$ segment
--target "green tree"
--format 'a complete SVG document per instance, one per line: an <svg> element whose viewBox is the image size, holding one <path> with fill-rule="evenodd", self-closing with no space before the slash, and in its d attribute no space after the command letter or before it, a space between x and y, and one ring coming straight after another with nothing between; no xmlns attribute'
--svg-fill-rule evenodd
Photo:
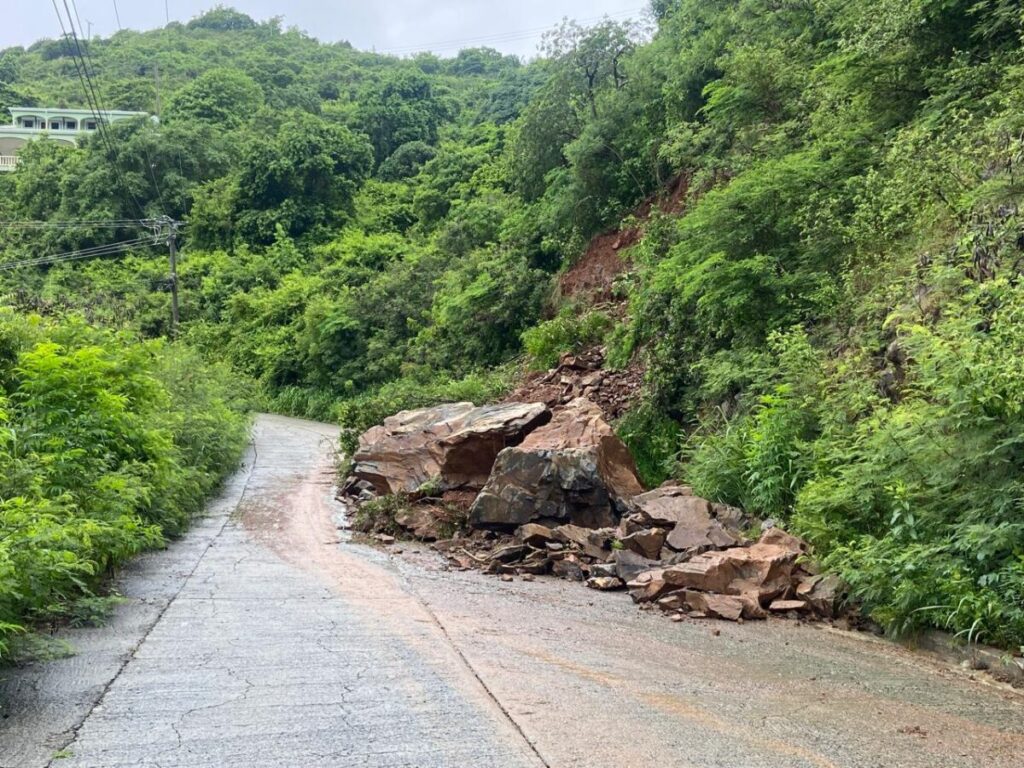
<svg viewBox="0 0 1024 768"><path fill-rule="evenodd" d="M380 165L398 148L411 142L423 142L432 146L437 140L439 127L450 114L450 107L442 89L419 71L406 66L384 71L379 79L367 84L360 92L357 98L359 109L355 119L356 125L370 137L376 164Z"/></svg>
<svg viewBox="0 0 1024 768"><path fill-rule="evenodd" d="M270 140L255 140L250 143L241 161L236 208L237 231L250 243L270 243L280 225L289 236L298 237L321 227L337 224L353 213L354 196L359 185L368 175L372 161L372 150L364 137L314 116L296 112L289 116Z"/></svg>
<svg viewBox="0 0 1024 768"><path fill-rule="evenodd" d="M252 120L263 103L263 94L259 86L252 78L237 70L229 69L213 69L204 73L187 85L175 92L169 103L165 116L168 122L199 122L229 130Z"/></svg>

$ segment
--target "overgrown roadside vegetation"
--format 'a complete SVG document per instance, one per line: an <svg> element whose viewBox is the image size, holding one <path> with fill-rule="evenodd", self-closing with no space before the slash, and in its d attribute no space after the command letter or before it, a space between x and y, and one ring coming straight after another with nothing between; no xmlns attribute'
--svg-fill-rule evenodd
<svg viewBox="0 0 1024 768"><path fill-rule="evenodd" d="M248 436L247 402L235 376L222 367L211 366L186 347L155 341L141 344L130 336L93 328L79 320L49 321L2 311L0 315L0 663L7 659L12 643L40 622L51 620L91 620L104 614L96 590L113 569L140 551L162 545L166 537L182 532L226 473L236 468Z"/></svg>
<svg viewBox="0 0 1024 768"><path fill-rule="evenodd" d="M167 213L189 222L181 268L184 340L258 383L263 401L279 411L341 421L348 437L396 410L447 400L488 400L505 390L524 351L542 368L563 352L603 343L614 366L643 363L648 374L642 399L618 426L650 484L675 476L706 496L782 522L814 543L826 564L843 575L871 615L894 634L935 627L1012 648L1024 642L1024 396L1020 382L1024 253L1020 168L1024 153L1024 16L1012 0L654 0L649 25L606 21L585 29L567 22L547 36L542 56L529 64L487 49L398 59L334 45L223 8L153 33L125 31L90 44L110 108L156 110L153 69L158 62L167 106L159 127L144 121L115 125L115 146L89 140L76 150L40 143L24 153L18 172L0 175L0 217L7 219L122 219ZM163 254L140 253L118 262L23 270L3 287L18 308L57 314L69 310L149 338L167 333ZM77 100L73 63L57 40L0 53L0 106ZM629 306L592 312L584 297L559 298L555 285L595 235L640 225L622 254L632 265L604 293ZM83 230L3 234L7 257L100 244L109 232ZM639 221L629 214L681 178L684 199ZM148 169L174 194L158 194Z"/></svg>

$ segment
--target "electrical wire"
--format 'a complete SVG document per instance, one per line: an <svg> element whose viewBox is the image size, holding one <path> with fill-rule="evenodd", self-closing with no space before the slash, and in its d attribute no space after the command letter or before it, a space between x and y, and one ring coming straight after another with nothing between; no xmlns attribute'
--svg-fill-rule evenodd
<svg viewBox="0 0 1024 768"><path fill-rule="evenodd" d="M99 220L47 221L34 221L30 220L18 221L0 221L0 229L42 230L47 229L87 229L106 228L115 229L153 226L155 222L134 219L114 220L105 219Z"/></svg>
<svg viewBox="0 0 1024 768"><path fill-rule="evenodd" d="M104 117L104 110L87 63L67 0L62 0L70 29L70 35L65 27L64 19L57 5L57 0L51 0L58 18L63 38L76 67L89 108L96 120L98 133L111 159L111 165L122 188L127 192L139 213L143 217L147 216L142 205L127 181L117 161L117 154L114 143L109 133L109 128ZM70 46L73 39L74 47Z"/></svg>
<svg viewBox="0 0 1024 768"><path fill-rule="evenodd" d="M64 21L57 4L57 0L51 0L60 25L63 41L68 53L71 57L83 89L83 94L91 112L96 120L98 133L101 141L113 159L114 155L113 147L104 129L104 122L99 110L98 104L94 104L90 94L90 90L83 72L84 59L80 62L75 50L71 45L70 37L65 26ZM112 163L118 180L121 185L134 199L134 195L116 163ZM136 199L136 205L143 216L145 215ZM70 23L70 12L68 15Z"/></svg>
<svg viewBox="0 0 1024 768"><path fill-rule="evenodd" d="M161 245L162 239L158 236L148 236L84 249L3 263L0 263L0 271L8 271L24 267L43 266L72 261L95 258L122 253L126 251L141 247Z"/></svg>
<svg viewBox="0 0 1024 768"><path fill-rule="evenodd" d="M145 155L148 174L161 205L161 213L167 215L167 207L161 187L157 181L154 169L155 165L146 142L142 141L142 148ZM91 67L93 80L98 80L88 41L84 47L84 56L87 63L86 74L88 79ZM78 31L82 32L82 26L77 7L77 0L71 0L71 5L78 23ZM98 95L99 90L97 86L97 98L102 109L106 112L105 105ZM66 8L68 0L63 0Z"/></svg>
<svg viewBox="0 0 1024 768"><path fill-rule="evenodd" d="M92 97L100 113L107 114L106 106L103 101L97 84L96 70L87 44L83 46L79 34L76 34L75 24L71 17L71 11L68 7L68 0L62 0L78 53ZM108 148L111 152L112 162L118 174L125 179L117 163L117 155L114 149L115 143L110 134L110 125L97 115L97 125L106 138ZM166 211L162 194L153 175L152 163L148 153L148 148L143 144L147 157L148 170L156 192L161 201L162 212ZM129 192L140 214L145 216L145 212L137 197L125 181L125 187ZM78 32L81 33L81 23L78 13L76 0L71 0L71 6L74 10L75 19L78 20Z"/></svg>

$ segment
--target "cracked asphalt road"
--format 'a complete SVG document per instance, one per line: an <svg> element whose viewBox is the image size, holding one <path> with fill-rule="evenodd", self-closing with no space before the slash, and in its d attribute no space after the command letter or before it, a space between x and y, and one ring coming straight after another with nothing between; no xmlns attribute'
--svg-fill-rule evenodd
<svg viewBox="0 0 1024 768"><path fill-rule="evenodd" d="M559 580L505 583L477 573L446 573L435 555L414 546L398 557L341 540L334 524L331 461L334 427L268 415L259 419L247 463L186 538L133 564L118 581L127 599L107 628L66 631L77 656L0 673L0 767L360 766L390 768L710 766L981 767L1024 766L1024 699L879 641L780 621L734 624L693 621L676 624L636 609L624 595L598 594Z"/></svg>

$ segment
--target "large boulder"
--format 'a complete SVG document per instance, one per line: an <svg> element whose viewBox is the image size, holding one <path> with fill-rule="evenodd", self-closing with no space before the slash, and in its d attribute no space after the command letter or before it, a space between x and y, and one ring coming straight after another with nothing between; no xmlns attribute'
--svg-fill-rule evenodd
<svg viewBox="0 0 1024 768"><path fill-rule="evenodd" d="M470 525L479 528L514 528L532 521L565 522L588 528L612 527L626 510L629 499L643 492L631 454L603 417L600 408L581 397L554 414L550 423L531 432L520 445L503 450L498 456L490 478L470 510Z"/></svg>
<svg viewBox="0 0 1024 768"><path fill-rule="evenodd" d="M710 551L696 556L688 561L665 569L663 575L665 582L673 586L694 590L728 595L753 597L761 605L787 594L793 586L795 565L801 552L789 543L773 543L761 540L750 547L740 547L717 551Z"/></svg>
<svg viewBox="0 0 1024 768"><path fill-rule="evenodd" d="M370 483L379 494L413 493L429 482L439 482L438 490L463 489L479 490L486 482L498 454L507 447L517 445L534 429L550 419L550 411L541 403L519 403L476 407L471 403L457 403L398 413L362 435L354 459L353 476Z"/></svg>

